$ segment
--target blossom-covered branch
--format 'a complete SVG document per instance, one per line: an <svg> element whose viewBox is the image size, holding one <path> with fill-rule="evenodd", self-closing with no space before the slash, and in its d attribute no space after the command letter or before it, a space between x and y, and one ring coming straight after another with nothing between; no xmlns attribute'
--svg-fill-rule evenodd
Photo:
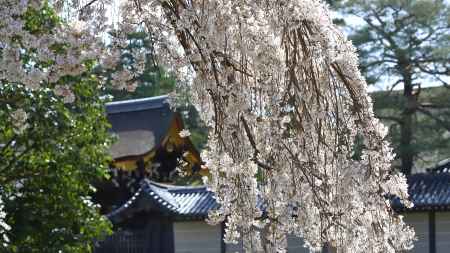
<svg viewBox="0 0 450 253"><path fill-rule="evenodd" d="M205 119L214 130L210 137L209 148L203 155L212 174L208 182L222 208L210 215L211 222L227 221L226 238L229 243L242 239L248 252L275 252L286 248L286 234L293 234L304 237L310 249L319 250L327 243L342 252L393 252L411 247L414 234L391 209L387 195L397 195L408 204L405 179L391 170L390 164L393 157L388 143L384 139L387 129L373 116L372 105L366 90L366 84L359 72L355 50L345 37L332 23L326 6L317 0L247 1L210 0L206 1L132 1L124 4L124 22L145 23L147 30L160 35L158 47L161 62L185 75L192 68L195 72L192 87L197 105ZM354 159L355 139L358 135L365 140L361 158Z"/></svg>

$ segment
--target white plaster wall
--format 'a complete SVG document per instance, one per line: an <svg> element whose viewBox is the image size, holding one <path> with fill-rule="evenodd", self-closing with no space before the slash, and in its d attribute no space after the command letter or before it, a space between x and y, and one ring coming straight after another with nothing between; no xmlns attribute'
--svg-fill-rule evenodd
<svg viewBox="0 0 450 253"><path fill-rule="evenodd" d="M414 228L418 240L416 241L412 250L407 252L416 253L429 253L429 231L428 212L420 212L418 213L408 213L404 214L405 218L404 219L405 222ZM450 250L445 252L447 253L450 252Z"/></svg>
<svg viewBox="0 0 450 253"><path fill-rule="evenodd" d="M310 253L310 252L307 248L303 247L304 243L303 239L301 238L296 237L292 235L287 236L288 244L288 253ZM241 241L237 244L227 244L226 247L226 253L244 253L243 248L242 241Z"/></svg>
<svg viewBox="0 0 450 253"><path fill-rule="evenodd" d="M436 220L436 253L449 253L450 251L450 212L437 212L435 216Z"/></svg>
<svg viewBox="0 0 450 253"><path fill-rule="evenodd" d="M174 222L174 239L175 253L221 253L221 229L220 225L213 226L209 225L205 222L201 221L192 221L188 222Z"/></svg>
<svg viewBox="0 0 450 253"><path fill-rule="evenodd" d="M202 221L189 221L187 222L174 222L174 241L176 253L221 253L221 225L212 226ZM428 213L424 212L418 213L406 213L404 218L405 222L413 227L416 232L417 240L413 249L408 252L415 253L429 253L429 232ZM450 253L450 212L441 212L436 214L436 245L437 253ZM303 239L292 236L288 236L288 253L310 253L309 250L303 247ZM243 253L242 247L242 243L238 243L238 245L226 244L226 253Z"/></svg>

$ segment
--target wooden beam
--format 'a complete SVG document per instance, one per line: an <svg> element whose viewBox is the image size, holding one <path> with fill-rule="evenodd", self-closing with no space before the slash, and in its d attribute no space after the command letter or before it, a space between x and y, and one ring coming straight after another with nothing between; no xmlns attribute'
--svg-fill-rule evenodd
<svg viewBox="0 0 450 253"><path fill-rule="evenodd" d="M430 211L428 214L429 222L429 253L436 253L436 222L435 213L434 211Z"/></svg>

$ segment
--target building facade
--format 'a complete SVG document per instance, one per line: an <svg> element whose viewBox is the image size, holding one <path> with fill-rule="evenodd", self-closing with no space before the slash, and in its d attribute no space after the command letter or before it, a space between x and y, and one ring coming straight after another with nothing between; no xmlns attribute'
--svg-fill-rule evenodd
<svg viewBox="0 0 450 253"><path fill-rule="evenodd" d="M115 233L103 241L96 243L96 253L146 253L150 252L179 253L212 253L243 252L242 243L235 245L223 243L224 224L209 225L205 222L208 212L218 207L213 195L206 187L176 186L170 184L176 172L176 168L181 166L184 171L206 175L208 170L203 166L199 155L188 138L181 138L178 133L184 128L180 115L171 110L167 102L167 96L116 102L107 105L108 118L112 126L111 130L117 137L117 141L111 148L111 154L114 160L111 166L112 181L98 183L98 191L95 198L102 206L102 211L114 225ZM450 163L446 162L424 173L414 174L408 177L409 192L414 208L406 209L397 200L393 200L393 206L416 231L417 240L411 253L450 253ZM301 239L288 235L288 253L309 253Z"/></svg>

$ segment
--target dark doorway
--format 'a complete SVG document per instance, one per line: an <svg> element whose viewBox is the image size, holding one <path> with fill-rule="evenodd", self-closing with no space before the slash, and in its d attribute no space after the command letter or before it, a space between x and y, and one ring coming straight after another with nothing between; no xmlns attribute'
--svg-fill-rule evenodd
<svg viewBox="0 0 450 253"><path fill-rule="evenodd" d="M121 228L112 235L108 237L103 241L96 243L94 253L174 253L174 247L173 224L168 217L162 217L160 216L151 218L149 216L145 221L144 226L133 226Z"/></svg>

